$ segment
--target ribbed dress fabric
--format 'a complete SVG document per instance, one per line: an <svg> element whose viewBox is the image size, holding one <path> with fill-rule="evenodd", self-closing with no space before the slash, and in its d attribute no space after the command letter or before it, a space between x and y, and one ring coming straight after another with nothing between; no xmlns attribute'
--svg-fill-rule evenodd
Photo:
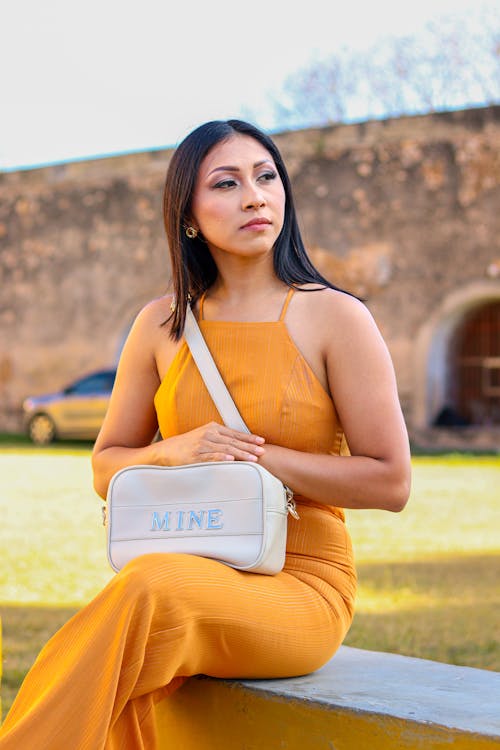
<svg viewBox="0 0 500 750"><path fill-rule="evenodd" d="M276 678L310 673L328 661L341 643L352 621L356 580L351 544L342 509L313 502L304 497L296 497L300 521L289 517L285 570L274 577L238 571L211 559L179 554L145 554L126 565L90 603L74 616L45 646L26 678L0 731L0 750L153 750L157 749L154 706L194 674L205 674L217 677ZM265 437L267 442L307 452L339 454L345 452L345 441L334 404L290 337L284 318L292 294L289 290L279 321L258 323L209 321L203 320L203 300L200 304L200 327L224 379L250 431ZM221 421L185 343L182 344L154 398L162 437L185 432L210 421Z"/></svg>

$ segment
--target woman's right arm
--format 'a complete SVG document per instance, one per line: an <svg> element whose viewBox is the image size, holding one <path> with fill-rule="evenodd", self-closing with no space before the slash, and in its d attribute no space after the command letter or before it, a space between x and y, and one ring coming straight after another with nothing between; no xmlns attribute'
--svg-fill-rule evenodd
<svg viewBox="0 0 500 750"><path fill-rule="evenodd" d="M164 298L149 303L138 315L131 329L121 354L114 385L105 418L93 449L92 462L95 490L101 497L105 497L110 479L116 471L129 465L158 463L157 446L152 441L157 431L157 421L154 406L154 396L160 384L160 380L156 363L156 352L160 334L172 358L178 345L169 338L167 326L160 327L170 312Z"/></svg>
<svg viewBox="0 0 500 750"><path fill-rule="evenodd" d="M208 461L237 460L256 461L264 452L262 437L237 431L215 422L202 425L186 433L153 442L158 428L154 400L155 394L160 384L159 370L166 372L181 343L170 339L168 325L162 326L169 313L169 300L162 298L147 305L139 314L133 325L122 352L106 416L94 446L92 457L95 491L105 499L110 480L117 471L124 467L139 464L150 464L171 466Z"/></svg>

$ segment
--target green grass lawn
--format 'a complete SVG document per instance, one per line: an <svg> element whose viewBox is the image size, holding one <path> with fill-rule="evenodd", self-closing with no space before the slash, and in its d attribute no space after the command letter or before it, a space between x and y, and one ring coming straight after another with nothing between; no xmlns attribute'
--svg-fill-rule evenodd
<svg viewBox="0 0 500 750"><path fill-rule="evenodd" d="M499 533L500 505L500 458L450 455L430 458L414 457L412 494L408 505L401 515L374 511L347 511L347 519L356 552L359 580L359 590L356 616L345 644L364 648L401 653L451 663L500 671L500 537Z"/></svg>
<svg viewBox="0 0 500 750"><path fill-rule="evenodd" d="M347 511L347 522L354 542L359 574L359 591L356 616L345 643L356 647L400 653L500 671L500 586L500 540L498 529L500 490L500 457L438 456L430 458L415 457L412 495L406 510L399 515L380 511ZM89 447L84 445L38 449L30 446L5 444L0 453L1 488L0 493L2 564L0 572L0 610L3 622L4 643L3 710L7 711L22 679L44 642L80 607L89 601L113 575L105 556L105 531L101 524L101 502L92 489Z"/></svg>

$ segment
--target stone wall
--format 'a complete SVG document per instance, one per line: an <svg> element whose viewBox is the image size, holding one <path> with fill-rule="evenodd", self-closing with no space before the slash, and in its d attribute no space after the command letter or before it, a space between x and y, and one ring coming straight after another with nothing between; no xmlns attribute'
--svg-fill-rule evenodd
<svg viewBox="0 0 500 750"><path fill-rule="evenodd" d="M315 262L331 280L365 297L388 343L396 368L401 399L410 428L427 423L440 397L429 400L428 382L434 338L449 297L468 300L457 307L456 325L463 310L486 299L500 299L500 106L283 133L274 136L290 170L305 241ZM27 395L54 389L85 372L114 363L130 324L143 303L167 290L169 275L168 255L162 222L161 205L164 176L171 151L157 150L101 159L68 163L31 170L0 174L0 328L0 429L15 429L21 401ZM445 372L446 345L440 355Z"/></svg>

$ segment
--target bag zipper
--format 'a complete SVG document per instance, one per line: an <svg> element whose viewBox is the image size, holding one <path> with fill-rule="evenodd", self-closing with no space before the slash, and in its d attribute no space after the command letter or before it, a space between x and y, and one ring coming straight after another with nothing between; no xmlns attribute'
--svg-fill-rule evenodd
<svg viewBox="0 0 500 750"><path fill-rule="evenodd" d="M297 511L293 492L288 486L284 485L286 496L286 501L287 499L286 505L287 511L295 520L300 520L300 517Z"/></svg>

